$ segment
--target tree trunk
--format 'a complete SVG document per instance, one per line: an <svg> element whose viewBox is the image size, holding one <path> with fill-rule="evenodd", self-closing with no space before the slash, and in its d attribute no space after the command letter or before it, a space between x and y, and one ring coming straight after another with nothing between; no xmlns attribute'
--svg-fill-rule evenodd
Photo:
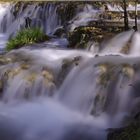
<svg viewBox="0 0 140 140"><path fill-rule="evenodd" d="M128 19L127 6L126 0L123 0L124 12L124 28L126 31L129 30L129 23Z"/></svg>
<svg viewBox="0 0 140 140"><path fill-rule="evenodd" d="M138 31L137 18L138 18L137 7L138 0L136 0L135 3L135 29L134 27L135 31Z"/></svg>

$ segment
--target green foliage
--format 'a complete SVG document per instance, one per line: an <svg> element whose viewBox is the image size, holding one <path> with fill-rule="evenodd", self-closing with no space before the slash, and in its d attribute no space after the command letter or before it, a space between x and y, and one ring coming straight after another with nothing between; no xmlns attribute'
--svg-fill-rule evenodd
<svg viewBox="0 0 140 140"><path fill-rule="evenodd" d="M24 29L18 32L16 36L14 38L10 39L8 43L7 44L6 48L8 51L13 49L17 49L25 45L28 45L41 42L49 39L48 38L48 37L43 33L41 29L37 28L26 28L28 29Z"/></svg>
<svg viewBox="0 0 140 140"><path fill-rule="evenodd" d="M136 124L132 124L129 126L125 128L119 132L114 132L116 133L112 134L110 138L107 139L110 140L140 140L140 126L137 122Z"/></svg>

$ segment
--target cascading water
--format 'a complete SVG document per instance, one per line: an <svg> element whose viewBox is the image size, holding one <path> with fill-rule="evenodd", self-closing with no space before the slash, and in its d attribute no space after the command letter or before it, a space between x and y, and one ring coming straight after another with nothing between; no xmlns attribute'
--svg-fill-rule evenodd
<svg viewBox="0 0 140 140"><path fill-rule="evenodd" d="M0 32L3 32L3 28L2 24L4 16L6 15L9 9L10 5L9 3L3 3L5 4L0 4L0 10L1 8L0 15Z"/></svg>
<svg viewBox="0 0 140 140"><path fill-rule="evenodd" d="M29 3L17 3L19 4L11 3L3 3L1 4L0 5L0 10L1 8L0 15L0 49L4 49L6 45L8 38L13 36L20 30L26 27L40 27L45 33L49 35L53 35L57 28L61 26L61 20L62 19L58 18L57 9L57 4L49 3L45 3L42 5L41 5L38 3L33 4ZM59 46L59 44L62 44L62 46L66 47L68 43L66 39L61 39L55 40L55 39L51 41L50 44L56 44L56 46Z"/></svg>
<svg viewBox="0 0 140 140"><path fill-rule="evenodd" d="M131 30L120 34L116 36L108 42L104 42L99 49L95 52L83 50L71 50L51 48L44 48L36 49L24 48L12 51L3 55L0 55L0 123L0 139L3 140L80 140L106 140L106 136L109 128L116 128L128 124L127 119L140 111L136 107L140 105L139 93L140 79L138 75L140 74L139 48L140 34ZM51 4L40 6L37 4L29 5L25 8L23 3L20 7L15 19L6 25L11 24L9 30L6 26L6 31L11 33L10 28L11 26L16 31L21 22L17 23L27 17L32 18L32 24L36 25L39 24L47 33L51 33L55 28L61 24L58 18L55 5ZM92 6L86 5L83 11L77 15L79 19L74 18L74 21L72 25L73 29L77 26L86 24L95 18L95 11ZM67 42L63 45L64 41L60 42L56 39L52 39L50 42L46 42L42 45L47 47L58 46L66 47ZM34 20L37 17L43 21ZM87 20L83 23L84 16ZM127 49L127 53L123 52ZM8 17L3 14L3 17ZM78 19L78 24L75 24ZM93 18L91 15L94 13ZM41 13L46 13L42 15ZM3 20L4 22L8 20Z"/></svg>
<svg viewBox="0 0 140 140"><path fill-rule="evenodd" d="M4 30L2 23L3 23L3 19L7 12L8 12L10 5L9 3L4 3L6 4L0 4L0 50L2 50L4 48L7 41L7 36L4 32L3 34L3 28Z"/></svg>
<svg viewBox="0 0 140 140"><path fill-rule="evenodd" d="M20 50L11 52L5 56L5 60L7 64L1 67L0 66L1 80L1 108L1 123L8 122L4 129L0 128L3 132L0 136L6 140L14 135L14 140L18 139L29 140L31 139L36 140L39 138L43 140L49 137L50 140L57 140L70 139L70 133L73 133L73 139L76 139L82 135L85 137L85 140L89 137L89 140L104 140L106 136L106 132L107 128L119 127L125 123L125 120L135 109L137 103L138 105L136 93L132 87L139 83L137 76L140 70L138 69L139 65L139 58L112 56L100 56L95 59L93 54L88 52L45 49L35 50L22 49ZM11 131L10 127L14 128L14 131ZM100 134L96 135L97 129ZM3 135L3 133L7 133L10 135ZM61 82L60 86L56 86ZM20 106L16 107L18 103ZM55 130L55 133L51 132Z"/></svg>
<svg viewBox="0 0 140 140"><path fill-rule="evenodd" d="M132 36L133 38L134 30L129 30L131 31L124 32L119 34L107 42L103 42L103 47L102 45L100 52L98 53L102 52L105 56L105 54L119 54L120 52L120 55L123 51L123 48L127 47L126 46L131 44L131 40ZM128 44L129 42L130 44Z"/></svg>
<svg viewBox="0 0 140 140"><path fill-rule="evenodd" d="M88 25L89 22L94 21L99 19L99 15L104 11L102 11L98 9L94 9L92 5L86 4L81 12L80 12L69 22L70 26L69 29L70 27L70 31L73 31L76 27Z"/></svg>
<svg viewBox="0 0 140 140"><path fill-rule="evenodd" d="M1 32L5 32L11 35L15 34L17 31L25 27L31 26L32 27L40 27L48 34L52 34L55 30L55 29L61 25L61 21L62 20L58 19L57 10L57 5L55 4L50 4L46 3L42 5L37 4L39 3L32 4L28 3L29 4L23 3L19 3L19 5L11 3L7 5L3 4L0 5L2 10L0 14L1 14L0 25L1 23Z"/></svg>
<svg viewBox="0 0 140 140"><path fill-rule="evenodd" d="M47 34L52 33L54 33L52 32L56 30L55 29L61 25L61 22L58 17L57 11L57 7L55 5L49 4L48 3L46 10L47 8L46 13L46 21L45 26L46 24L45 28L46 26L46 32Z"/></svg>

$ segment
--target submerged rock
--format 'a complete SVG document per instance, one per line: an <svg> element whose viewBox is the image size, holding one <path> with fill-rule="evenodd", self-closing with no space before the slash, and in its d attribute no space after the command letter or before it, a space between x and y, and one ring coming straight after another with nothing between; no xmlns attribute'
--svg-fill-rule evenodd
<svg viewBox="0 0 140 140"><path fill-rule="evenodd" d="M64 28L60 27L59 29L58 27L54 33L54 35L61 38L62 37L66 36L66 32Z"/></svg>

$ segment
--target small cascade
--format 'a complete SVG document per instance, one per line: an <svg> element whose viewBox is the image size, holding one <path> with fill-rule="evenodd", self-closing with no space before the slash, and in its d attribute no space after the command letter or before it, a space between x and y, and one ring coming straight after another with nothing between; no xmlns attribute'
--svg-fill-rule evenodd
<svg viewBox="0 0 140 140"><path fill-rule="evenodd" d="M46 13L45 17L46 15L45 29L46 33L49 34L54 33L55 29L60 26L61 26L61 21L58 17L57 10L57 6L52 4L48 4L46 10L45 14Z"/></svg>
<svg viewBox="0 0 140 140"><path fill-rule="evenodd" d="M4 23L3 21L6 16L7 13L9 13L10 5L10 3L3 3L1 4L0 5L0 51L1 51L5 48L8 38L6 33L4 33L6 26L7 22Z"/></svg>
<svg viewBox="0 0 140 140"><path fill-rule="evenodd" d="M103 56L106 55L117 55L124 56L124 55L128 57L131 56L131 57L135 57L139 56L140 52L139 46L140 34L139 32L135 32L134 30L128 30L130 31L123 32L116 35L110 39L105 40L99 44L98 43L90 42L88 43L88 47L87 51L88 50L94 54L95 55Z"/></svg>
<svg viewBox="0 0 140 140"><path fill-rule="evenodd" d="M133 89L128 85L131 84L133 80L133 76L135 75L135 71L133 67L134 62L128 64L127 59L123 58L120 58L116 56L99 56L99 58L91 58L85 62L81 63L77 66L74 67L70 73L66 78L59 91L59 100L63 102L66 106L70 107L71 109L79 111L84 114L88 114L92 112L96 117L97 114L97 116L105 113L105 112L109 115L115 114L116 116L124 113L129 114L129 112L126 108L130 105L129 101L131 98L130 89Z"/></svg>
<svg viewBox="0 0 140 140"><path fill-rule="evenodd" d="M72 31L77 27L81 26L85 26L89 24L89 22L91 22L99 19L99 15L104 11L101 11L97 9L93 8L93 6L88 4L86 4L81 12L77 13L77 15L69 22L70 26L69 27L70 31Z"/></svg>
<svg viewBox="0 0 140 140"><path fill-rule="evenodd" d="M0 48L2 51L5 47L8 39L12 37L13 36L15 36L18 31L24 28L31 27L38 27L42 29L45 33L49 35L53 35L57 28L61 26L61 21L60 17L58 20L57 8L57 4L53 3L45 3L42 5L38 3L30 4L32 3L22 3L18 2L20 3L1 3L0 6L1 11L0 14L0 39L1 45L0 43ZM68 43L66 39L61 40L62 44L62 45L67 46ZM54 42L51 41L53 44L57 42L60 42L58 39L58 41L54 40Z"/></svg>
<svg viewBox="0 0 140 140"><path fill-rule="evenodd" d="M10 6L10 3L2 3L4 4L0 4L0 10L1 8L0 13L0 32L4 32L4 28L2 22L3 24L3 20L5 16L9 10Z"/></svg>
<svg viewBox="0 0 140 140"><path fill-rule="evenodd" d="M0 21L1 27L1 31L5 32L11 36L12 35L13 35L19 30L25 27L39 27L43 29L47 34L53 34L53 33L57 27L58 27L61 25L61 21L62 20L58 19L57 10L57 6L58 5L51 3L52 4L46 3L42 5L37 3L33 4L27 3L18 3L18 5L16 4L10 4L5 6L5 4L1 4L2 10L1 14L3 15Z"/></svg>
<svg viewBox="0 0 140 140"><path fill-rule="evenodd" d="M41 49L39 50L20 49L9 53L4 57L0 59L5 64L0 67L0 92L1 98L0 105L0 115L3 121L0 120L0 124L5 123L6 119L8 120L7 126L4 131L0 126L0 130L7 132L11 135L11 129L7 130L12 126L16 132L17 127L19 131L15 137L25 140L29 140L31 136L35 140L41 137L41 133L45 130L45 135L42 136L42 140L47 137L47 133L52 132L51 128L53 129L58 120L60 124L55 129L59 129L61 132L56 131L55 138L49 135L50 140L63 140L69 136L69 132L73 131L78 127L83 128L82 130L85 140L90 136L90 139L105 140L106 134L105 130L109 128L119 127L126 123L125 119L138 111L135 107L139 104L138 99L137 90L134 90L134 87L138 86L139 82L138 75L140 71L139 66L139 57L113 56L102 56L94 57L94 54L85 51L71 50ZM86 129L86 126L92 130L98 131L99 134L94 133L90 133L89 129ZM81 135L80 132L75 131L74 138L75 138L77 134ZM37 126L34 121L38 119L39 124ZM53 122L54 126L50 123L48 126L48 121ZM40 115L35 115L38 111ZM49 119L45 120L45 115ZM65 126L68 130L64 131ZM50 118L53 114L54 118ZM23 122L21 117L24 117ZM70 118L75 118L74 121ZM29 131L24 131L28 128ZM42 120L44 125L42 127ZM0 132L0 139L2 136ZM27 113L28 110L31 114ZM6 134L6 140L8 139ZM65 135L65 138L61 137ZM21 133L24 135L19 135ZM10 123L14 122L14 124Z"/></svg>
<svg viewBox="0 0 140 140"><path fill-rule="evenodd" d="M140 54L140 43L139 45L140 39L140 33L138 32L134 34L132 42L132 46L133 46L130 51L130 54L134 56L139 56Z"/></svg>
<svg viewBox="0 0 140 140"><path fill-rule="evenodd" d="M134 32L134 30L129 30L131 31L124 32L117 35L111 39L107 42L103 42L101 45L101 51L99 51L105 55L106 54L119 54L123 53L121 54L125 53L124 54L126 53L128 54L127 52L127 48L129 53L129 47L131 43L132 42L129 42L133 36Z"/></svg>
<svg viewBox="0 0 140 140"><path fill-rule="evenodd" d="M72 58L77 56L78 54L84 56L86 53L83 52L73 51L70 52L52 49L30 50L26 49L28 50L21 49L21 50L12 52L7 54L3 59L3 60L6 64L5 66L0 68L1 74L0 73L2 87L6 88L2 88L3 96L3 100L7 102L10 102L14 100L21 99L29 99L36 98L36 96L53 96L56 90L56 81L57 75L60 70L63 63L63 60ZM14 88L16 83L16 88Z"/></svg>

